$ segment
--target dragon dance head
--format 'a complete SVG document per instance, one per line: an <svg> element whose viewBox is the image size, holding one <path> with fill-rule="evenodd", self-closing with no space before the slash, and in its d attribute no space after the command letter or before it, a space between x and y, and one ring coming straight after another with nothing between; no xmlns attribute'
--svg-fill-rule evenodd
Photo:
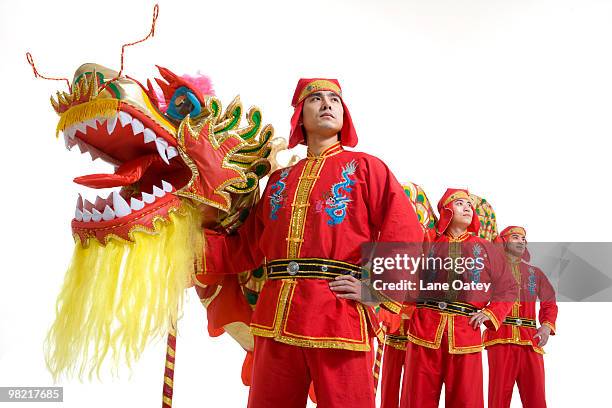
<svg viewBox="0 0 612 408"><path fill-rule="evenodd" d="M188 199L194 205L204 204L208 206L204 221L209 226L222 225L229 229L236 222L241 208L248 208L244 201L245 196L257 189L259 179L269 171L269 141L274 133L270 125L261 130L261 112L254 107L247 114L248 127L239 129L242 107L238 96L223 114L221 103L212 94L212 87L206 77L179 77L167 69L158 67L163 79L155 78L160 89L155 89L149 80L146 87L128 77L117 77L117 72L95 64L84 64L75 72L71 93L57 92L57 99L51 98L53 107L60 117L56 132L63 132L66 146L69 150L76 146L83 152L89 152L93 160L100 158L116 167L113 174L94 174L77 177L74 182L93 188L117 188L108 197L98 197L92 202L78 198L72 225L73 232L83 243L93 238L105 244L111 238L131 240L133 231L154 229L153 220L166 217L168 212L179 204L180 198Z"/></svg>
<svg viewBox="0 0 612 408"><path fill-rule="evenodd" d="M76 70L69 92L58 92L51 102L59 117L57 133L62 132L68 151L76 145L82 153L89 152L93 160L100 159L114 166L114 173L82 175L74 179L76 183L95 189L114 188L112 193L91 201L78 197L72 227L76 247L57 305L57 316L47 338L47 363L55 378L64 372L91 373L98 371L109 352L114 358L127 357L128 363L138 357L150 338L167 333L176 322L183 294L192 274L200 268L202 252L202 227L231 231L238 226L259 197L259 180L270 171L269 157L273 130L270 125L262 126L260 109L252 108L246 113L247 125L240 126L244 110L237 96L224 111L207 78L179 76L164 68L158 67L161 77L144 84L97 64L84 64Z"/></svg>

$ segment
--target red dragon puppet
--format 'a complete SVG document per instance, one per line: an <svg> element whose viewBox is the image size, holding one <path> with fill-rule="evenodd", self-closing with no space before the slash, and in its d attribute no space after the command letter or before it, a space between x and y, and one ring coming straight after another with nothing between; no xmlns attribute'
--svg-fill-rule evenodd
<svg viewBox="0 0 612 408"><path fill-rule="evenodd" d="M56 307L56 318L46 340L46 357L48 368L56 379L63 375L97 376L106 360L116 367L120 362L134 363L152 339L168 335L164 405L171 405L176 325L185 291L203 270L203 227L230 233L239 226L259 199L259 182L276 164L272 156L287 145L273 138L273 127L262 124L262 113L255 106L245 113L238 96L224 110L207 77L178 76L166 68L158 67L160 77L143 84L123 74L89 62L78 68L67 92L59 92L50 102L59 116L56 133L62 133L67 150L77 148L114 166L113 173L82 175L74 179L75 183L96 189L114 189L90 201L78 196L72 223L75 248ZM197 292L207 310L209 333L215 337L227 331L248 351L252 350L253 340L248 330L251 313L264 279L262 270L254 270L237 275L199 277ZM32 60L28 53L28 59L38 76Z"/></svg>

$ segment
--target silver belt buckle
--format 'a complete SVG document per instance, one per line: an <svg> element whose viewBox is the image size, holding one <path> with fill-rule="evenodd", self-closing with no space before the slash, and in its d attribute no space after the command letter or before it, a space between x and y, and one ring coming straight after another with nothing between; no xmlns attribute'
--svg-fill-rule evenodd
<svg viewBox="0 0 612 408"><path fill-rule="evenodd" d="M448 306L446 302L439 302L438 304L438 308L442 310L445 310L447 307Z"/></svg>
<svg viewBox="0 0 612 408"><path fill-rule="evenodd" d="M293 261L292 261L288 263L287 267L287 271L289 274L289 275L293 276L297 274L299 270L299 265L297 262Z"/></svg>
<svg viewBox="0 0 612 408"><path fill-rule="evenodd" d="M516 323L518 326L522 326L522 319L518 318L520 319L516 319Z"/></svg>

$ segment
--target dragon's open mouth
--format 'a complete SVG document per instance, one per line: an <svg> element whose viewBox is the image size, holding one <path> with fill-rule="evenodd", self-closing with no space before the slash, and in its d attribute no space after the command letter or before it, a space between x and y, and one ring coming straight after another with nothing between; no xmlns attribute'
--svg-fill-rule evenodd
<svg viewBox="0 0 612 408"><path fill-rule="evenodd" d="M116 115L109 117L99 117L76 123L64 130L65 145L70 151L76 144L82 153L89 152L93 160L99 158L115 166L115 172L111 174L94 174L81 176L74 179L76 183L96 189L109 188L117 188L105 198L98 196L93 203L78 197L74 221L80 224L110 221L145 211L149 208L167 202L169 198L163 199L170 193L184 186L189 180L191 173L179 156L175 140L167 131L157 125L146 115L126 104L120 104L121 109Z"/></svg>
<svg viewBox="0 0 612 408"><path fill-rule="evenodd" d="M156 88L148 79L146 87L135 80L96 64L87 63L77 69L68 93L59 91L56 98L51 97L51 103L59 118L56 132L63 132L66 146L70 151L76 144L82 153L89 152L93 160L99 158L115 167L112 173L82 175L73 179L76 183L95 189L114 189L105 198L99 190L97 197L91 201L79 197L72 222L73 233L84 243L92 237L104 244L111 238L131 240L133 231L156 233L160 226L156 223L168 221L170 212L178 211L184 215L183 201L194 203L202 213L204 225L221 225L227 229L237 227L257 197L258 182L270 169L269 155L273 129L269 124L262 127L260 111L253 106L246 114L248 125L240 127L243 106L237 96L224 111L220 102L213 94L209 79L201 77L180 77L165 68L157 67L163 78L155 78Z"/></svg>

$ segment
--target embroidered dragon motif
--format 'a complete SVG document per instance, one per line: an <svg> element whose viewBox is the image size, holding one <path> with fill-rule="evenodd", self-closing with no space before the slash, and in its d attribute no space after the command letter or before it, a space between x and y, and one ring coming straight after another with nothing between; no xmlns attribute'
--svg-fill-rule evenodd
<svg viewBox="0 0 612 408"><path fill-rule="evenodd" d="M286 187L285 180L288 175L290 171L290 168L286 168L280 173L280 177L278 181L272 185L270 189L272 193L269 197L271 209L270 210L270 219L277 220L278 216L277 214L278 210L282 207L283 202L285 198L284 191Z"/></svg>
<svg viewBox="0 0 612 408"><path fill-rule="evenodd" d="M528 290L531 295L534 296L536 295L536 287L537 285L536 280L535 269L532 267L529 268L528 286Z"/></svg>
<svg viewBox="0 0 612 408"><path fill-rule="evenodd" d="M472 281L475 283L479 283L480 281L482 269L475 269L471 271L472 277ZM473 252L474 258L475 259L479 258L481 254L483 249L479 244L475 244L473 248Z"/></svg>
<svg viewBox="0 0 612 408"><path fill-rule="evenodd" d="M350 193L355 182L350 176L354 175L357 167L357 162L354 160L344 166L341 173L342 181L334 184L331 188L331 195L327 198L325 211L329 216L328 225L337 225L343 222L346 216L346 212L348 205L352 200L345 194L342 191L346 193Z"/></svg>

